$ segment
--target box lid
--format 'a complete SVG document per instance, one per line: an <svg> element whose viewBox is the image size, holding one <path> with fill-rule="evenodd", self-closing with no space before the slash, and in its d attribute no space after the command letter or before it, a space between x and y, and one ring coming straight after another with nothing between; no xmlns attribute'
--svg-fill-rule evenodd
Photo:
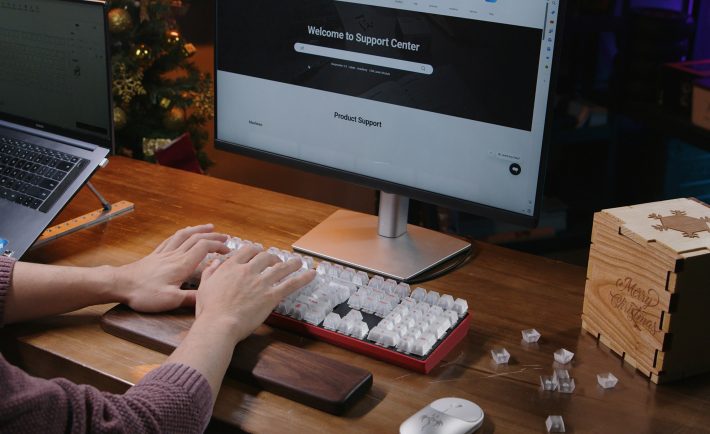
<svg viewBox="0 0 710 434"><path fill-rule="evenodd" d="M620 220L619 232L639 243L655 243L657 247L671 250L681 256L710 253L710 206L696 199L681 198L670 200L609 209L603 211Z"/></svg>

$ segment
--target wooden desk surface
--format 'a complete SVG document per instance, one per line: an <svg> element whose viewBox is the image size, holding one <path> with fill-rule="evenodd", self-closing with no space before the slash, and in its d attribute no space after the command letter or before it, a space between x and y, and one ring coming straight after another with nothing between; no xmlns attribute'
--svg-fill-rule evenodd
<svg viewBox="0 0 710 434"><path fill-rule="evenodd" d="M654 385L581 330L581 312L585 278L585 269L477 242L478 256L463 268L447 276L421 286L467 299L473 316L471 330L461 348L427 377L323 343L263 326L259 333L268 333L287 342L369 370L374 374L373 390L343 417L336 417L226 378L213 416L250 432L360 432L395 433L403 420L433 400L450 395L477 402L487 414L481 433L546 432L544 422L549 414L562 414L569 432L585 433L710 432L710 374L663 386ZM71 235L32 252L26 259L46 263L87 266L125 263L141 257L181 226L213 222L220 231L281 248L290 248L290 244L336 209L330 206L207 177L117 157L94 177L94 183L109 201L129 200L137 205L134 212L106 223ZM4 330L17 338L6 339L2 352L36 375L63 376L113 391L123 391L167 358L163 355L102 332L97 318L111 306L98 306L54 318ZM572 395L539 391L539 376L553 373L553 352L562 347L577 353L570 368L577 387ZM64 220L98 208L98 202L84 189L61 215ZM606 391L597 386L596 374L610 371L620 379L616 388ZM520 330L533 327L543 334L538 346L522 346ZM509 365L494 366L489 350L503 346L512 354Z"/></svg>

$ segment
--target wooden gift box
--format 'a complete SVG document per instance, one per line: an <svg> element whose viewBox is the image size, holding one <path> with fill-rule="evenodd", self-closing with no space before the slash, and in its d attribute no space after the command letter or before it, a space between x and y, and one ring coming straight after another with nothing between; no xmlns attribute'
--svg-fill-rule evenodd
<svg viewBox="0 0 710 434"><path fill-rule="evenodd" d="M592 235L582 318L582 327L656 383L671 381L710 370L710 206L694 199L675 199L666 201L604 210L595 214Z"/></svg>
<svg viewBox="0 0 710 434"><path fill-rule="evenodd" d="M710 78L698 80L694 83L692 109L692 118L691 116L692 123L700 127L710 130Z"/></svg>

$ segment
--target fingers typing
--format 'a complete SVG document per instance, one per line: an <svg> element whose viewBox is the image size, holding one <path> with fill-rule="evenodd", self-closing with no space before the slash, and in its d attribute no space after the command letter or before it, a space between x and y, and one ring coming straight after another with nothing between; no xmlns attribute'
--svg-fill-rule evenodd
<svg viewBox="0 0 710 434"><path fill-rule="evenodd" d="M203 224L205 225L192 226L186 227L175 232L175 234L166 240L159 248L161 250L156 249L156 252L158 252L174 250L183 244L192 234L212 232L215 227L211 224Z"/></svg>

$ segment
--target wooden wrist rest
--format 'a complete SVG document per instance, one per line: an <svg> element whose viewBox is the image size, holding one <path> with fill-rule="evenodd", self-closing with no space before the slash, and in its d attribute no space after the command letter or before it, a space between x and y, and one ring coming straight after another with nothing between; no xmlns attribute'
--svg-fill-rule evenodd
<svg viewBox="0 0 710 434"><path fill-rule="evenodd" d="M228 374L268 391L298 402L336 415L341 414L370 389L373 379L371 372L266 337L254 334L238 344L231 362ZM194 311L186 309L160 314L144 314L138 313L123 305L118 305L104 314L101 320L102 329L111 334L165 354L170 354L180 343L194 321Z"/></svg>

